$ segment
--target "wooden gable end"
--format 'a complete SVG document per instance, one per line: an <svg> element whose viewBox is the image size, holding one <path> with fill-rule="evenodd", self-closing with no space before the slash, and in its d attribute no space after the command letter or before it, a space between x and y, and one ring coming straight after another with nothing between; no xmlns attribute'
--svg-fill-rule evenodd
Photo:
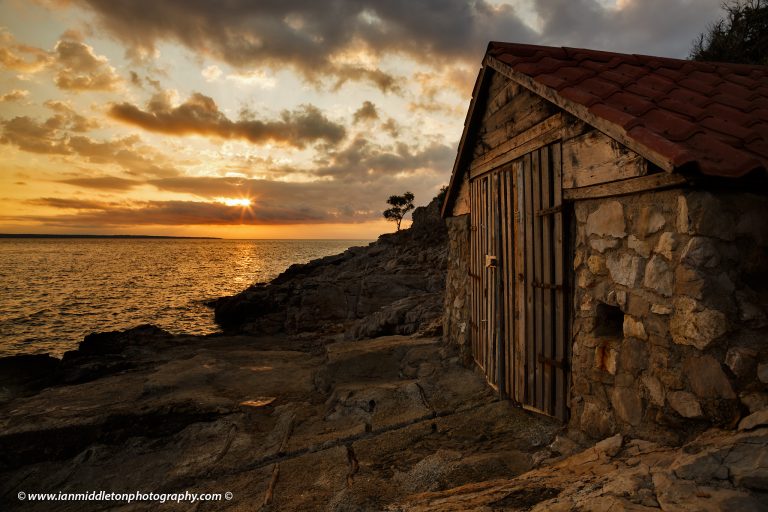
<svg viewBox="0 0 768 512"><path fill-rule="evenodd" d="M468 168L473 171L480 167L484 168L498 156L503 156L511 148L509 143L559 112L558 107L497 72L493 71L490 75L486 100L482 106L482 115L479 120L472 149L472 158Z"/></svg>
<svg viewBox="0 0 768 512"><path fill-rule="evenodd" d="M602 197L681 185L687 180L680 174L669 174L650 164L648 160L601 130L562 108L493 66L486 65L477 85L450 185L444 214L450 216L462 215L471 212L469 182L545 145L560 141L562 150L562 186L565 200L574 200L592 197Z"/></svg>
<svg viewBox="0 0 768 512"><path fill-rule="evenodd" d="M557 107L491 68L486 67L477 88L465 129L448 195L449 206L445 213L450 216L464 215L470 211L469 179L515 158L515 152L522 150L543 132L553 132L559 126L560 119L550 119L559 111Z"/></svg>

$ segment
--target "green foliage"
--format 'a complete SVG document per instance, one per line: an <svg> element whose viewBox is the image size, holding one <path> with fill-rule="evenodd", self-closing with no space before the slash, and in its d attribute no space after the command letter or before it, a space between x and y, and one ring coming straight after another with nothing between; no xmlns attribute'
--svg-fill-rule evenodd
<svg viewBox="0 0 768 512"><path fill-rule="evenodd" d="M690 59L700 61L714 61L747 64L768 65L768 0L732 0L724 3L722 7L726 12L726 16L708 27L694 42L689 55Z"/></svg>
<svg viewBox="0 0 768 512"><path fill-rule="evenodd" d="M405 214L414 208L413 199L414 201L414 194L408 191L401 195L391 195L387 201L387 204L393 206L383 212L383 216L388 220L396 222L398 232L400 230L401 222Z"/></svg>

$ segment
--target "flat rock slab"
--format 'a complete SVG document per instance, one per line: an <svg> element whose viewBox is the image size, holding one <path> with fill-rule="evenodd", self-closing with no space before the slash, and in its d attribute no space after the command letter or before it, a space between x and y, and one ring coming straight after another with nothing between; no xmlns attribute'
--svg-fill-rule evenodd
<svg viewBox="0 0 768 512"><path fill-rule="evenodd" d="M661 510L666 511L719 510L760 511L768 509L768 497L765 493L766 471L765 455L768 451L768 429L736 434L730 431L710 430L682 448L665 447L640 440L625 441L616 436L565 459L513 477L466 484L442 491L415 493L386 506L386 510L404 512L462 511L466 510L545 511L571 512L590 510L630 511Z"/></svg>
<svg viewBox="0 0 768 512"><path fill-rule="evenodd" d="M167 510L332 510L379 509L413 492L436 491L493 477L515 475L532 468L533 454L550 443L560 425L551 419L530 413L498 400L479 374L459 365L455 356L435 338L391 336L364 341L325 343L320 340L237 336L173 339L154 352L145 346L133 353L134 368L84 383L54 387L0 405L0 510L104 510L105 503L67 502L21 503L14 498L18 492L91 491L232 492L236 498L227 502L164 504ZM118 510L155 510L158 504L136 503L107 507Z"/></svg>

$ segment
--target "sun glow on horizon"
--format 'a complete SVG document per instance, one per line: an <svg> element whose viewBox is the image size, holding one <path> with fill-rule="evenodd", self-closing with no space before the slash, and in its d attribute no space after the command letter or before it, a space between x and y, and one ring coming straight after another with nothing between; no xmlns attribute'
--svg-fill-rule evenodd
<svg viewBox="0 0 768 512"><path fill-rule="evenodd" d="M246 208L252 206L252 200L249 198L232 198L220 197L216 199L217 201L224 204L228 206L238 206Z"/></svg>

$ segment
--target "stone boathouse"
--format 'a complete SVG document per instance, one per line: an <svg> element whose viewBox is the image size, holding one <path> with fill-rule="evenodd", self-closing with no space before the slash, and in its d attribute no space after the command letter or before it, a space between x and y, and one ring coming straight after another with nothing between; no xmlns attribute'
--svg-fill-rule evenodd
<svg viewBox="0 0 768 512"><path fill-rule="evenodd" d="M491 42L478 75L442 213L449 226L450 246L443 335L459 347L464 358L477 364L502 397L567 421L570 428L596 438L618 433L668 435L710 425L733 427L743 415L768 407L768 187L768 67L699 62L586 50Z"/></svg>

